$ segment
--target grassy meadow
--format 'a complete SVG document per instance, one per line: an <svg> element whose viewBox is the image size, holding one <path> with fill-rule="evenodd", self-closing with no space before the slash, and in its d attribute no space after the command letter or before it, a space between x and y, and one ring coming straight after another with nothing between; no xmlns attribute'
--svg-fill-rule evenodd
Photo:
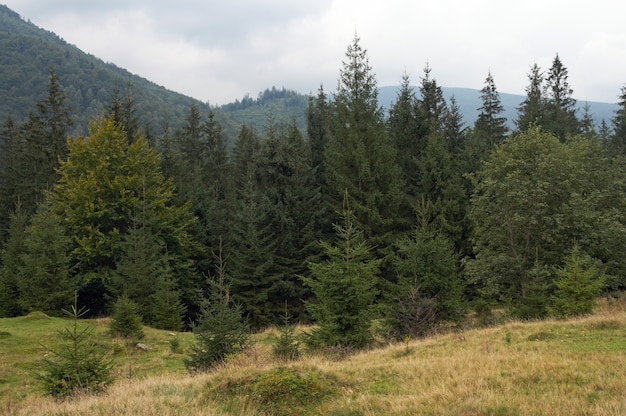
<svg viewBox="0 0 626 416"><path fill-rule="evenodd" d="M279 335L275 329L256 334L253 348L209 373L192 376L187 374L182 361L186 355L171 350L171 339L178 339L183 352L194 338L191 334L144 329L147 336L141 341L150 347L149 351L140 351L106 335L108 320L89 321L95 326L94 341L106 348L115 361L116 382L105 394L60 401L44 396L36 377L39 360L49 347L58 347L56 332L69 324L67 320L34 313L25 317L0 320L0 414L15 415L351 415L626 415L626 304L624 300L607 302L602 300L594 315L568 321L508 322L487 328L468 329L376 348L344 357L334 354L311 354L288 364L272 358L272 343Z"/></svg>

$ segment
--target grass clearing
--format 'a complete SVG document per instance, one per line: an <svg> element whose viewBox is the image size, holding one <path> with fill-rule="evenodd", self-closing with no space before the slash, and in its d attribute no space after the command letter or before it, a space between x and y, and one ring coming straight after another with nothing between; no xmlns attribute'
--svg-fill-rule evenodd
<svg viewBox="0 0 626 416"><path fill-rule="evenodd" d="M623 304L602 304L596 315L567 321L510 322L494 327L437 335L425 339L391 345L347 356L343 359L321 355L308 355L292 363L279 362L272 357L271 342L276 336L272 330L256 335L254 347L211 372L190 377L185 372L181 355L170 352L170 333L147 328L144 343L152 347L148 352L125 349L116 355L116 359L129 357L131 364L119 363L121 377L106 394L58 402L39 394L28 369L36 368L36 356L43 351L30 332L41 334L53 333L65 323L61 318L41 319L37 324L22 318L0 321L0 341L3 358L0 364L2 404L0 413L20 415L252 415L331 415L335 416L380 415L621 415L626 414L626 312ZM107 343L106 321L97 321L99 342ZM21 363L19 376L9 374L7 361ZM186 348L193 338L191 334L177 334ZM133 378L123 376L130 366L133 371Z"/></svg>

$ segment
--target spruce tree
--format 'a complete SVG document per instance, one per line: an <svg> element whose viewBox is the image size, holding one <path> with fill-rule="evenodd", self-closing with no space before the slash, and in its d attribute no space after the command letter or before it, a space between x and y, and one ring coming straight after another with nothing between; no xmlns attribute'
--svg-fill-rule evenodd
<svg viewBox="0 0 626 416"><path fill-rule="evenodd" d="M309 264L310 274L302 279L312 289L315 299L307 303L307 308L317 325L311 334L310 344L317 347L338 346L353 348L365 347L373 341L370 331L372 306L377 294L376 286L379 275L380 260L373 258L371 251L363 238L363 233L356 227L356 219L349 205L348 194L344 192L343 223L335 224L336 240L335 245L324 242L320 242L325 258Z"/></svg>
<svg viewBox="0 0 626 416"><path fill-rule="evenodd" d="M592 313L596 299L599 295L604 283L603 277L590 256L583 252L576 243L572 248L570 253L564 260L564 265L556 271L558 277L555 282L556 288L555 292L552 298L553 303L549 310L552 315L561 318L565 318Z"/></svg>
<svg viewBox="0 0 626 416"><path fill-rule="evenodd" d="M394 265L399 277L396 295L396 303L392 310L392 320L396 334L401 338L405 336L422 336L431 332L439 324L444 321L459 322L463 315L463 295L464 287L459 270L459 257L449 239L437 230L437 226L430 221L430 203L424 201L416 208L418 222L411 235L399 240Z"/></svg>
<svg viewBox="0 0 626 416"><path fill-rule="evenodd" d="M245 319L240 305L231 297L230 286L230 279L226 273L225 262L220 245L219 250L215 255L217 275L208 279L210 286L211 293L208 300L204 302L198 323L192 326L195 342L191 347L189 358L185 362L186 368L191 372L202 372L207 371L219 364L224 362L231 356L244 351L250 346L249 339L249 327Z"/></svg>
<svg viewBox="0 0 626 416"><path fill-rule="evenodd" d="M478 108L479 112L478 118L475 123L474 132L484 137L487 149L490 149L504 141L508 130L506 118L501 116L504 110L491 72L489 72L485 81L485 85L481 90L481 96L482 106Z"/></svg>
<svg viewBox="0 0 626 416"><path fill-rule="evenodd" d="M534 63L528 75L529 84L526 88L526 97L518 109L518 117L515 122L517 127L517 132L523 132L533 125L542 125L545 111L545 99L543 93L543 89L544 75L539 66Z"/></svg>
<svg viewBox="0 0 626 416"><path fill-rule="evenodd" d="M441 132L444 127L445 114L448 112L447 105L443 96L443 91L434 78L430 78L432 70L427 62L423 71L424 75L421 77L421 81L419 89L421 96L418 102L418 109L425 121L425 125L428 133L432 133Z"/></svg>
<svg viewBox="0 0 626 416"><path fill-rule="evenodd" d="M616 155L626 155L626 86L622 86L618 104L619 106L618 110L616 110L615 115L612 120L612 131L610 143L610 148L612 149L612 153Z"/></svg>
<svg viewBox="0 0 626 416"><path fill-rule="evenodd" d="M568 81L568 71L561 61L557 53L554 59L546 80L546 107L545 118L542 126L546 130L555 134L563 141L569 136L576 135L579 131L579 122L576 116L576 100L572 97L573 91L570 87Z"/></svg>
<svg viewBox="0 0 626 416"><path fill-rule="evenodd" d="M0 317L14 317L23 315L27 310L23 302L24 295L22 291L23 287L21 283L22 279L23 264L22 260L25 251L26 229L28 225L28 218L18 203L14 211L10 215L8 237L6 242L0 253Z"/></svg>
<svg viewBox="0 0 626 416"><path fill-rule="evenodd" d="M77 287L76 283L70 276L70 239L65 233L61 218L55 214L49 200L39 205L37 213L33 216L32 221L26 232L26 237L24 241L24 251L21 257L22 266L20 283L22 295L22 302L27 311L41 311L50 315L59 314L64 306L71 303Z"/></svg>
<svg viewBox="0 0 626 416"><path fill-rule="evenodd" d="M345 190L350 193L352 210L363 231L365 237L382 258L387 256L386 250L391 247L398 220L397 213L402 201L402 189L403 185L400 171L396 163L395 149L387 134L383 111L378 102L378 91L374 75L370 66L366 51L361 46L359 37L355 35L354 39L347 49L346 59L340 72L340 79L338 89L335 95L332 131L326 152L329 196L335 211L340 210Z"/></svg>

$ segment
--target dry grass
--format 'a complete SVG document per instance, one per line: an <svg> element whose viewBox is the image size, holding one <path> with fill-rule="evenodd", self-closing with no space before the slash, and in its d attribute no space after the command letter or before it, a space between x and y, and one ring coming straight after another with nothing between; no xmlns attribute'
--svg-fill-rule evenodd
<svg viewBox="0 0 626 416"><path fill-rule="evenodd" d="M332 360L320 355L310 355L286 366L296 369L294 374L332 383L332 391L286 409L280 406L286 388L295 395L307 393L295 384L299 380L275 378L276 403L258 399L259 380L267 380L277 368L285 365L273 360L269 340L277 335L270 331L258 336L259 341L249 353L236 357L214 372L193 377L175 373L119 382L104 395L78 398L62 403L33 394L6 411L16 415L245 415L436 415L626 415L626 409L626 311L623 303L609 305L605 301L594 316L568 321L512 322L496 327L434 336L427 339L393 345L353 355L343 360Z"/></svg>

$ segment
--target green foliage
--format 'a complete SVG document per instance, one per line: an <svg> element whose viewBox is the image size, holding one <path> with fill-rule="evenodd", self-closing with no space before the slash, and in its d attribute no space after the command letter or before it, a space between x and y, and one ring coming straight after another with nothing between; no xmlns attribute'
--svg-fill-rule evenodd
<svg viewBox="0 0 626 416"><path fill-rule="evenodd" d="M123 295L117 299L114 305L114 309L111 318L109 329L112 335L117 336L131 340L141 340L145 335L143 330L143 326L141 318L138 313L138 306L125 295Z"/></svg>
<svg viewBox="0 0 626 416"><path fill-rule="evenodd" d="M25 250L26 228L28 223L28 219L25 213L21 209L19 203L10 215L10 220L8 234L8 238L3 248L0 252L0 317L13 317L23 315L26 311L22 302L23 297L21 281L23 264L22 259Z"/></svg>
<svg viewBox="0 0 626 416"><path fill-rule="evenodd" d="M382 258L389 256L389 252L385 250L393 244L393 234L397 229L397 214L403 199L402 190L403 184L400 170L396 162L396 150L386 130L383 110L379 105L376 81L368 59L367 52L360 44L360 39L356 35L346 51L346 59L340 73L340 79L333 105L331 132L325 154L328 190L327 195L333 212L340 212L345 190L350 192L351 208L355 217L363 231L364 236L378 256Z"/></svg>
<svg viewBox="0 0 626 416"><path fill-rule="evenodd" d="M308 341L311 346L328 347L338 346L362 348L372 342L372 336L370 332L371 316L371 307L377 294L375 287L378 279L380 260L372 259L370 251L363 238L362 232L356 229L354 215L348 205L347 191L344 198L343 224L335 224L337 241L335 246L325 242L320 242L325 258L317 262L309 263L310 275L302 280L311 288L316 300L307 303L307 308L317 324Z"/></svg>
<svg viewBox="0 0 626 416"><path fill-rule="evenodd" d="M499 95L491 72L490 71L485 81L485 85L481 91L481 96L482 104L478 118L475 123L475 134L481 135L486 143L487 148L491 149L496 145L504 142L508 129L506 125L506 118L499 115L504 111Z"/></svg>
<svg viewBox="0 0 626 416"><path fill-rule="evenodd" d="M463 301L463 292L464 286L460 276L458 256L447 238L432 229L432 225L428 224L428 206L424 206L419 218L420 224L414 228L413 234L400 240L397 245L397 254L394 260L394 264L398 277L396 300L397 304L392 306L392 320L396 334L400 338L407 336L417 337L428 334L439 324L444 321L458 322L462 319L464 310Z"/></svg>
<svg viewBox="0 0 626 416"><path fill-rule="evenodd" d="M61 219L52 210L49 201L39 204L39 208L26 232L26 237L24 243L24 251L21 256L22 266L20 284L24 295L22 301L26 309L30 311L39 310L50 315L58 314L62 307L72 301L76 286L75 282L70 278L69 263L70 239L65 233Z"/></svg>
<svg viewBox="0 0 626 416"><path fill-rule="evenodd" d="M204 304L197 324L192 325L195 341L190 350L189 358L185 360L185 365L189 372L200 372L207 371L219 364L224 362L231 356L246 350L249 345L249 327L243 317L241 307L233 302L230 295L229 279L225 274L225 267L221 252L217 255L218 265L218 277L209 281L212 290L210 298Z"/></svg>
<svg viewBox="0 0 626 416"><path fill-rule="evenodd" d="M534 127L512 138L496 149L474 178L475 191L472 199L471 216L474 226L474 242L475 258L467 263L472 284L477 285L482 296L509 303L513 308L534 303L539 310L532 313L520 310L522 316L544 316L555 275L552 268L561 265L563 257L570 251L573 241L577 241L584 250L604 263L607 273L616 276L621 275L623 259L613 248L625 244L624 220L617 215L624 200L623 193L624 177L619 164L613 165L605 158L600 142L578 137L563 143L555 136Z"/></svg>
<svg viewBox="0 0 626 416"><path fill-rule="evenodd" d="M314 367L306 368L281 366L240 378L228 377L211 386L209 391L210 397L223 403L224 399L252 401L264 413L275 415L300 415L319 414L318 406L325 400L331 399L339 393L341 384L334 375L327 374Z"/></svg>
<svg viewBox="0 0 626 416"><path fill-rule="evenodd" d="M604 284L603 277L597 267L589 256L583 252L576 243L571 250L570 254L564 259L564 266L557 269L556 273L558 277L555 282L556 288L555 292L552 298L552 305L548 308L551 315L561 318L566 318L579 315L591 314L596 300Z"/></svg>
<svg viewBox="0 0 626 416"><path fill-rule="evenodd" d="M140 136L131 143L123 130L111 120L101 119L92 124L90 137L75 139L69 142L69 156L59 169L60 179L52 193L54 210L64 219L67 234L73 236L72 253L72 265L81 280L80 294L88 296L95 313L100 313L105 307L104 302L106 286L120 264L120 275L127 279L136 279L138 293L130 295L132 300L146 299L154 288L153 283L157 262L151 264L153 258L161 258L167 254L177 287L189 294L184 300L188 305L196 301L193 297L199 283L189 267L189 257L197 250L189 232L194 222L188 206L174 204L174 186L161 175L159 155ZM123 291L123 283L112 288L119 296ZM133 261L141 261L141 270L133 265Z"/></svg>
<svg viewBox="0 0 626 416"><path fill-rule="evenodd" d="M42 372L39 377L47 394L57 397L66 397L80 392L95 393L102 392L114 381L111 373L112 363L91 341L92 327L79 324L79 319L84 316L87 311L83 308L78 309L76 301L69 311L64 311L72 320L72 328L64 328L60 335L66 342L63 348L49 351L53 358L43 358L42 363Z"/></svg>

